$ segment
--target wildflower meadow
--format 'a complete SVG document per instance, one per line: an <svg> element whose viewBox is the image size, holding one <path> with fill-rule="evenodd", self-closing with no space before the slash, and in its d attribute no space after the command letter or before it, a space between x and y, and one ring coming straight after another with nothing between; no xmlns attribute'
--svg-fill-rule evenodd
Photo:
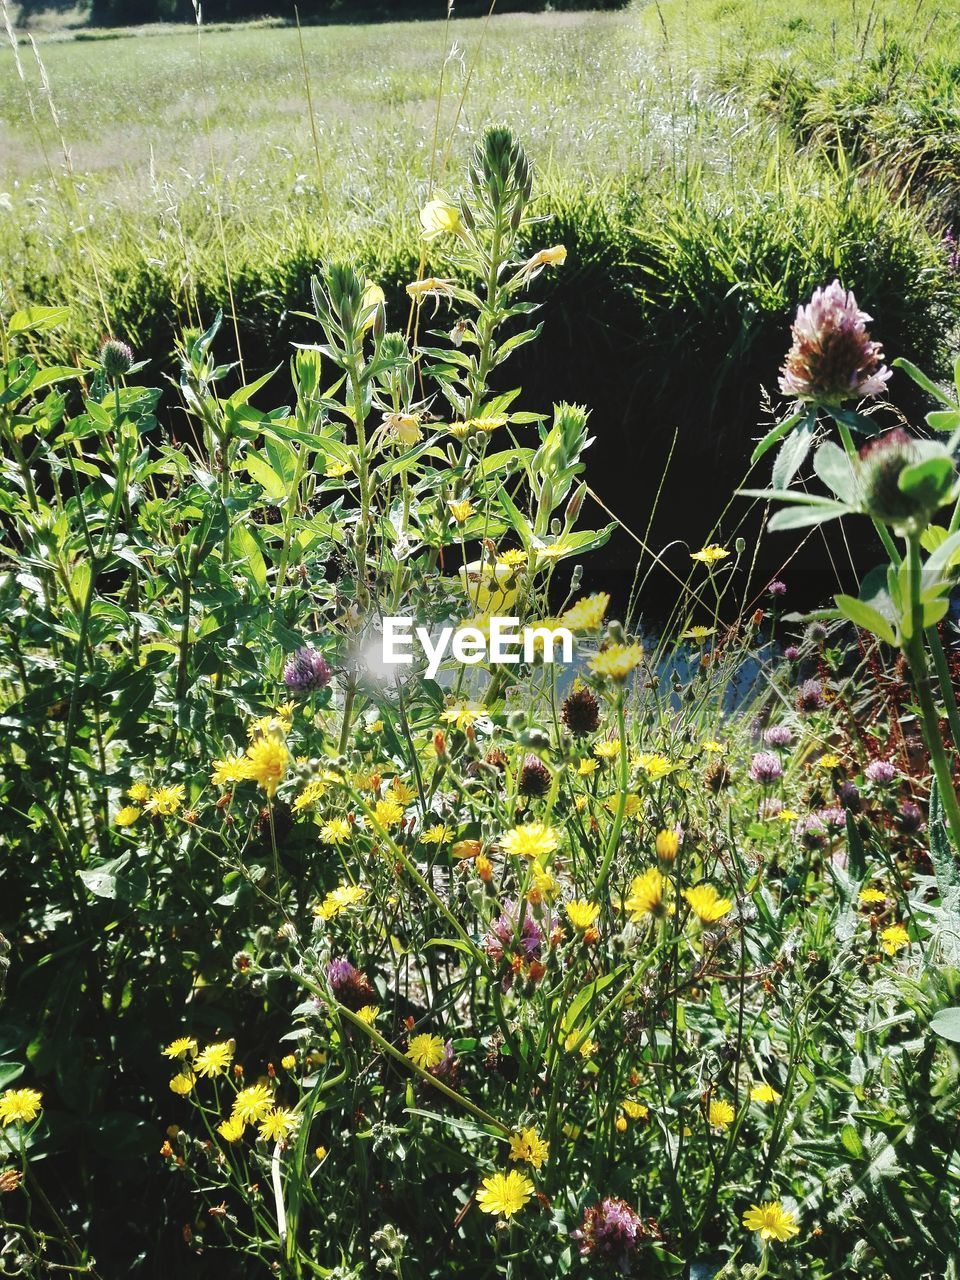
<svg viewBox="0 0 960 1280"><path fill-rule="evenodd" d="M0 863L0 1276L248 1277L761 1280L931 1280L960 1275L960 663L954 602L960 559L960 358L922 368L896 348L839 271L792 300L740 462L750 482L717 496L708 536L655 548L638 518L626 590L597 590L596 573L624 528L593 480L591 448L606 426L587 402L537 403L511 372L550 323L536 299L576 264L539 204L539 173L518 126L475 127L462 169L423 189L414 209L419 260L397 301L358 254L317 256L299 338L266 373L247 369L232 301L178 332L163 374L120 329L65 342L77 319L58 299L28 300L0 275L2 859ZM821 559L815 599L796 599L790 565L800 549ZM643 586L654 571L670 578L668 603L647 608ZM683 464L662 480L665 503L685 504ZM739 531L747 513L762 526L758 543Z"/></svg>

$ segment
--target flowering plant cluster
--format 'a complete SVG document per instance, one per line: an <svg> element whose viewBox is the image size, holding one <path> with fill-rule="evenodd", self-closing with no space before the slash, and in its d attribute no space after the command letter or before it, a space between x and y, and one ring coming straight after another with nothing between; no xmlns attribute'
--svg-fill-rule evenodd
<svg viewBox="0 0 960 1280"><path fill-rule="evenodd" d="M4 579L6 804L18 821L4 892L19 903L0 1094L0 1213L19 1274L102 1273L76 1204L95 1150L118 1192L127 1168L149 1165L171 1207L157 1256L253 1275L817 1277L939 1275L955 1264L960 959L955 656L944 626L960 543L953 434L946 446L891 432L856 452L849 432L873 427L846 402L882 392L891 375L853 297L834 284L799 312L781 386L801 406L770 432L781 529L866 511L892 558L881 579L805 626L782 614L785 582L769 583L759 608L729 607L747 573L742 542L685 548L676 610L654 637L558 565L601 545L610 529L582 530L587 411L561 403L545 418L490 381L516 348L536 337L526 286L565 263L563 247L533 248L532 175L522 148L504 129L478 143L464 192L423 206L424 270L412 284L406 330L390 328L383 291L352 264L327 264L313 284L318 341L293 355L293 404L262 408L268 375L225 395L214 326L182 337L180 387L190 440L164 441L132 350L114 339L83 369L43 367L32 348L56 310L18 311L4 324L0 411L10 484L3 499L13 572ZM376 641L385 616L485 627L502 613L567 628L577 651L566 669L533 650L515 664L376 667ZM822 411L844 444L819 443L813 465L836 499L790 486L823 430ZM956 433L960 409L947 400L930 425Z"/></svg>

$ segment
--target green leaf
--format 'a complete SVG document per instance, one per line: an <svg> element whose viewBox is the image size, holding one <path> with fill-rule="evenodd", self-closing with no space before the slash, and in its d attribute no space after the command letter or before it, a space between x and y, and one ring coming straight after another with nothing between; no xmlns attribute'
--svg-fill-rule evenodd
<svg viewBox="0 0 960 1280"><path fill-rule="evenodd" d="M892 362L895 367L903 369L914 382L929 393L933 397L945 405L951 406L951 401L937 385L915 365L908 360L901 357L896 359Z"/></svg>
<svg viewBox="0 0 960 1280"><path fill-rule="evenodd" d="M849 507L840 503L823 504L805 504L801 506L781 509L771 517L768 527L771 532L814 526L839 517L849 512Z"/></svg>
<svg viewBox="0 0 960 1280"><path fill-rule="evenodd" d="M934 430L945 432L950 432L960 428L960 410L945 410L943 411L932 411L926 415L926 422Z"/></svg>
<svg viewBox="0 0 960 1280"><path fill-rule="evenodd" d="M808 456L814 437L815 422L807 418L799 428L785 440L778 453L772 470L772 483L775 488L787 488Z"/></svg>
<svg viewBox="0 0 960 1280"><path fill-rule="evenodd" d="M847 454L839 446L828 440L822 444L815 454L813 462L814 471L824 483L841 501L852 505L858 501L858 486L856 476Z"/></svg>
<svg viewBox="0 0 960 1280"><path fill-rule="evenodd" d="M855 880L862 881L866 872L866 866L863 841L855 821L854 815L848 810L845 814L850 873Z"/></svg>
<svg viewBox="0 0 960 1280"><path fill-rule="evenodd" d="M870 632L891 645L897 645L896 633L890 622L876 609L862 600L846 595L839 594L833 598L842 615L859 627Z"/></svg>
<svg viewBox="0 0 960 1280"><path fill-rule="evenodd" d="M287 489L283 480L264 459L255 454L249 454L243 462L247 471L261 486L270 498L276 500L281 500L286 497Z"/></svg>
<svg viewBox="0 0 960 1280"><path fill-rule="evenodd" d="M940 1037L954 1043L960 1044L960 1007L952 1006L940 1010L931 1020L929 1025L931 1030Z"/></svg>
<svg viewBox="0 0 960 1280"><path fill-rule="evenodd" d="M43 306L31 306L14 312L8 323L8 331L11 336L27 332L41 333L54 329L64 322L69 317L69 310L65 307Z"/></svg>
<svg viewBox="0 0 960 1280"><path fill-rule="evenodd" d="M807 415L803 412L799 412L790 416L772 428L767 434L756 446L751 456L751 466L755 465L766 453L798 423Z"/></svg>
<svg viewBox="0 0 960 1280"><path fill-rule="evenodd" d="M935 777L931 785L928 833L931 861L941 897L945 896L948 890L957 886L960 882L956 858L949 838L937 781Z"/></svg>
<svg viewBox="0 0 960 1280"><path fill-rule="evenodd" d="M865 1149L856 1129L850 1122L843 1125L840 1135L841 1142L846 1151L853 1157L858 1159L863 1157Z"/></svg>

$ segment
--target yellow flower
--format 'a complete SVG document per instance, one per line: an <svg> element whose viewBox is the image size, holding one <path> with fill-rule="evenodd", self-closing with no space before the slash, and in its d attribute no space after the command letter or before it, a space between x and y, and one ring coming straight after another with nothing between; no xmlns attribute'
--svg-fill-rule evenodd
<svg viewBox="0 0 960 1280"><path fill-rule="evenodd" d="M144 804L148 799L150 795L150 787L145 781L138 781L133 783L127 792L127 796L137 804Z"/></svg>
<svg viewBox="0 0 960 1280"><path fill-rule="evenodd" d="M880 938L883 949L889 956L893 956L901 949L908 946L910 942L909 934L902 924L897 923L884 928L880 933Z"/></svg>
<svg viewBox="0 0 960 1280"><path fill-rule="evenodd" d="M663 862L673 862L679 849L680 839L678 832L674 829L663 829L656 834L655 841L655 848L658 858Z"/></svg>
<svg viewBox="0 0 960 1280"><path fill-rule="evenodd" d="M320 831L320 838L323 843L335 846L343 845L350 840L352 829L350 822L344 817L334 817L324 823Z"/></svg>
<svg viewBox="0 0 960 1280"><path fill-rule="evenodd" d="M624 800L623 809L624 818L631 819L637 816L642 808L641 798L635 794L628 794ZM620 799L618 795L613 795L604 800L604 805L607 810L614 814L618 811L620 804Z"/></svg>
<svg viewBox="0 0 960 1280"><path fill-rule="evenodd" d="M381 799L374 805L374 819L379 826L388 830L403 821L404 815L404 806L393 799Z"/></svg>
<svg viewBox="0 0 960 1280"><path fill-rule="evenodd" d="M778 1102L782 1096L772 1086L765 1082L762 1082L751 1087L750 1092L750 1100L762 1104L766 1104Z"/></svg>
<svg viewBox="0 0 960 1280"><path fill-rule="evenodd" d="M256 737L247 749L247 777L258 783L268 797L273 798L286 773L290 757L286 746L279 733L269 732Z"/></svg>
<svg viewBox="0 0 960 1280"><path fill-rule="evenodd" d="M326 1157L328 1153L327 1148L321 1145L315 1149L314 1155L318 1162L322 1162Z"/></svg>
<svg viewBox="0 0 960 1280"><path fill-rule="evenodd" d="M357 1017L367 1025L372 1025L375 1021L380 1011L378 1006L372 1005L364 1005L357 1012Z"/></svg>
<svg viewBox="0 0 960 1280"><path fill-rule="evenodd" d="M439 1036L424 1033L416 1036L410 1040L407 1052L407 1056L421 1069L428 1070L438 1065L443 1060L445 1049L444 1042Z"/></svg>
<svg viewBox="0 0 960 1280"><path fill-rule="evenodd" d="M257 1083L241 1090L236 1094L232 1108L232 1118L238 1120L244 1124L254 1124L260 1121L274 1106L274 1096L272 1090L266 1085L262 1083Z"/></svg>
<svg viewBox="0 0 960 1280"><path fill-rule="evenodd" d="M441 296L455 297L456 280L447 278L428 277L409 283L406 287L406 294L420 304L428 296L433 295L438 304Z"/></svg>
<svg viewBox="0 0 960 1280"><path fill-rule="evenodd" d="M775 1201L753 1206L743 1215L742 1223L748 1230L759 1233L763 1241L774 1240L784 1242L800 1232L792 1213L783 1209L781 1202Z"/></svg>
<svg viewBox="0 0 960 1280"><path fill-rule="evenodd" d="M332 479L340 479L350 471L349 465L341 460L333 459L327 459L325 462L324 472L325 478Z"/></svg>
<svg viewBox="0 0 960 1280"><path fill-rule="evenodd" d="M180 1096L184 1096L190 1093L196 1081L196 1075L191 1069L184 1069L170 1079L169 1083L169 1087L171 1091Z"/></svg>
<svg viewBox="0 0 960 1280"><path fill-rule="evenodd" d="M724 752L726 748L726 744L720 742L715 740L705 740L702 745L703 750L709 753L720 753Z"/></svg>
<svg viewBox="0 0 960 1280"><path fill-rule="evenodd" d="M593 754L600 759L610 760L615 758L620 754L621 746L621 742L618 737L608 741L604 741L596 743L593 749Z"/></svg>
<svg viewBox="0 0 960 1280"><path fill-rule="evenodd" d="M179 783L153 789L144 807L146 812L165 817L175 815L182 806L185 793L184 785Z"/></svg>
<svg viewBox="0 0 960 1280"><path fill-rule="evenodd" d="M476 1194L477 1204L483 1212L508 1219L520 1211L530 1199L534 1189L532 1182L523 1174L514 1170L506 1174L498 1173L482 1180L482 1187Z"/></svg>
<svg viewBox="0 0 960 1280"><path fill-rule="evenodd" d="M243 1137L245 1130L245 1123L238 1116L234 1115L220 1122L217 1128L217 1132L229 1143L234 1143L238 1141Z"/></svg>
<svg viewBox="0 0 960 1280"><path fill-rule="evenodd" d="M459 210L453 205L446 201L439 199L434 199L427 202L420 211L420 220L423 238L427 240L446 234L452 234L459 231L461 224Z"/></svg>
<svg viewBox="0 0 960 1280"><path fill-rule="evenodd" d="M533 1127L528 1127L510 1136L510 1152L509 1157L511 1161L528 1163L536 1169L540 1169L549 1157L549 1142L541 1138Z"/></svg>
<svg viewBox="0 0 960 1280"><path fill-rule="evenodd" d="M571 1053L578 1051L583 1058L587 1058L593 1055L599 1046L589 1035L581 1041L582 1031L575 1030L565 1037L564 1048L566 1052Z"/></svg>
<svg viewBox="0 0 960 1280"><path fill-rule="evenodd" d="M573 631L589 632L599 629L610 601L610 594L602 592L581 599L563 614L560 620L561 624Z"/></svg>
<svg viewBox="0 0 960 1280"><path fill-rule="evenodd" d="M391 432L403 445L411 446L419 442L422 437L419 417L415 414L391 413L385 415L383 419L383 427Z"/></svg>
<svg viewBox="0 0 960 1280"><path fill-rule="evenodd" d="M116 825L122 828L130 827L136 822L140 815L140 809L132 805L122 806L117 813L114 820Z"/></svg>
<svg viewBox="0 0 960 1280"><path fill-rule="evenodd" d="M163 1055L172 1058L180 1058L184 1057L188 1054L195 1054L198 1048L197 1041L191 1037L181 1037L174 1040L163 1049Z"/></svg>
<svg viewBox="0 0 960 1280"><path fill-rule="evenodd" d="M292 809L298 814L314 807L325 794L328 786L327 781L318 777L308 782L304 788L294 799L292 803Z"/></svg>
<svg viewBox="0 0 960 1280"><path fill-rule="evenodd" d="M369 309L369 313L363 321L363 330L367 331L373 326L376 314L374 308L385 305L385 295L382 288L374 282L366 281L361 300L361 313Z"/></svg>
<svg viewBox="0 0 960 1280"><path fill-rule="evenodd" d="M546 266L560 266L566 261L567 253L566 247L561 244L547 248L541 249L528 258L518 272L518 278L524 281L528 281L535 277Z"/></svg>
<svg viewBox="0 0 960 1280"><path fill-rule="evenodd" d="M394 777L390 783L389 792L389 797L401 804L406 806L415 798L417 793L414 787L404 782L398 777Z"/></svg>
<svg viewBox="0 0 960 1280"><path fill-rule="evenodd" d="M243 755L231 755L215 761L211 777L212 785L219 787L228 786L245 779L249 776L247 770L247 761Z"/></svg>
<svg viewBox="0 0 960 1280"><path fill-rule="evenodd" d="M599 765L596 759L585 758L581 760L578 766L577 771L578 776L587 777L593 774L598 769Z"/></svg>
<svg viewBox="0 0 960 1280"><path fill-rule="evenodd" d="M698 551L691 554L691 559L710 565L718 562L729 556L730 552L717 544L709 544Z"/></svg>
<svg viewBox="0 0 960 1280"><path fill-rule="evenodd" d="M527 552L522 549L516 548L508 550L497 556L498 564L510 568L516 568L523 565L527 559Z"/></svg>
<svg viewBox="0 0 960 1280"><path fill-rule="evenodd" d="M708 1115L708 1121L711 1128L722 1131L729 1127L735 1118L735 1111L731 1104L724 1100L711 1100Z"/></svg>
<svg viewBox="0 0 960 1280"><path fill-rule="evenodd" d="M624 904L633 922L640 923L645 915L657 915L662 911L664 894L669 882L657 867L652 867L632 881L630 893Z"/></svg>
<svg viewBox="0 0 960 1280"><path fill-rule="evenodd" d="M657 753L642 753L635 758L634 763L645 772L652 781L657 781L674 772L681 767L678 763L671 761L667 757Z"/></svg>
<svg viewBox="0 0 960 1280"><path fill-rule="evenodd" d="M777 820L785 824L799 820L800 814L790 808L785 808L775 815Z"/></svg>
<svg viewBox="0 0 960 1280"><path fill-rule="evenodd" d="M716 628L702 625L695 625L681 633L681 639L686 639L701 643L705 641L711 636L715 634Z"/></svg>
<svg viewBox="0 0 960 1280"><path fill-rule="evenodd" d="M728 899L720 896L714 886L709 883L705 883L683 891L683 895L691 909L702 923L714 923L719 920L731 910L732 902Z"/></svg>
<svg viewBox="0 0 960 1280"><path fill-rule="evenodd" d="M543 859L555 852L559 844L559 837L554 828L541 822L532 822L515 827L505 834L500 843L503 850L507 854L535 859Z"/></svg>
<svg viewBox="0 0 960 1280"><path fill-rule="evenodd" d="M622 1103L623 1111L632 1119L646 1119L649 1115L649 1109L646 1105L631 1099L624 1099Z"/></svg>
<svg viewBox="0 0 960 1280"><path fill-rule="evenodd" d="M194 1064L197 1072L202 1077L213 1077L224 1073L231 1063L233 1056L233 1041L209 1044L197 1057Z"/></svg>
<svg viewBox="0 0 960 1280"><path fill-rule="evenodd" d="M475 702L462 700L458 700L444 710L441 714L441 719L444 723L453 725L460 730L464 730L472 726L478 717L483 714L483 709Z"/></svg>
<svg viewBox="0 0 960 1280"><path fill-rule="evenodd" d="M297 1127L297 1115L289 1109L276 1108L265 1115L259 1125L259 1136L262 1141L281 1142Z"/></svg>
<svg viewBox="0 0 960 1280"><path fill-rule="evenodd" d="M481 433L490 434L495 430L504 425L507 421L506 415L492 415L488 414L471 418L466 424L468 428Z"/></svg>
<svg viewBox="0 0 960 1280"><path fill-rule="evenodd" d="M873 887L868 887L861 890L859 897L860 903L867 905L884 903L886 900L886 894L880 889Z"/></svg>
<svg viewBox="0 0 960 1280"><path fill-rule="evenodd" d="M531 892L535 894L539 900L549 901L559 892L559 883L549 870L537 859L532 865L532 887Z"/></svg>
<svg viewBox="0 0 960 1280"><path fill-rule="evenodd" d="M825 770L833 770L839 767L841 763L841 759L838 755L831 753L823 753L816 762L816 767Z"/></svg>
<svg viewBox="0 0 960 1280"><path fill-rule="evenodd" d="M42 1093L31 1088L21 1088L19 1089L7 1089L0 1097L0 1126L7 1126L13 1123L31 1123L39 1114L41 1110Z"/></svg>
<svg viewBox="0 0 960 1280"><path fill-rule="evenodd" d="M296 1058L294 1054L286 1054L281 1059L281 1066L287 1071L293 1071L296 1065Z"/></svg>
<svg viewBox="0 0 960 1280"><path fill-rule="evenodd" d="M615 643L608 646L588 661L588 665L592 673L621 682L639 665L643 658L643 649L638 643L625 644Z"/></svg>
<svg viewBox="0 0 960 1280"><path fill-rule="evenodd" d="M334 918L343 911L363 900L366 895L366 889L358 885L342 884L326 895L323 901L314 908L314 915L323 920L329 920Z"/></svg>
<svg viewBox="0 0 960 1280"><path fill-rule="evenodd" d="M451 514L456 523L462 525L475 513L475 509L469 501L465 500L458 501L449 501L448 506Z"/></svg>
<svg viewBox="0 0 960 1280"><path fill-rule="evenodd" d="M424 844L439 845L447 843L452 835L451 829L445 824L434 824L424 831L421 839Z"/></svg>
<svg viewBox="0 0 960 1280"><path fill-rule="evenodd" d="M599 914L599 906L589 901L583 900L576 900L566 904L565 911L570 923L578 930L583 931L588 929L593 925Z"/></svg>

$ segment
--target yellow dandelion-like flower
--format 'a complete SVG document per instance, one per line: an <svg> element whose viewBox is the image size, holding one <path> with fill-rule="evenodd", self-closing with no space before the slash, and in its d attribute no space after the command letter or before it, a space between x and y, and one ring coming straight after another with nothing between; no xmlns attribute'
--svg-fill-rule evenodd
<svg viewBox="0 0 960 1280"><path fill-rule="evenodd" d="M208 1045L197 1056L194 1064L197 1074L203 1077L210 1078L224 1073L232 1062L234 1047L232 1042L221 1042Z"/></svg>
<svg viewBox="0 0 960 1280"><path fill-rule="evenodd" d="M371 1005L365 1005L358 1010L356 1016L363 1022L368 1025L372 1025L375 1021L380 1011L379 1006Z"/></svg>
<svg viewBox="0 0 960 1280"><path fill-rule="evenodd" d="M344 883L328 893L321 904L317 905L314 909L314 914L320 919L329 920L334 918L347 909L361 902L366 897L367 891L363 886Z"/></svg>
<svg viewBox="0 0 960 1280"><path fill-rule="evenodd" d="M781 1202L775 1201L753 1206L743 1215L742 1223L748 1230L758 1233L763 1241L775 1240L781 1242L786 1241L800 1232L792 1213L783 1209Z"/></svg>
<svg viewBox="0 0 960 1280"><path fill-rule="evenodd" d="M903 925L898 923L884 928L880 933L880 939L883 950L890 956L894 956L898 951L910 945L910 937Z"/></svg>
<svg viewBox="0 0 960 1280"><path fill-rule="evenodd" d="M258 1082L239 1091L235 1096L232 1108L232 1118L240 1121L244 1124L254 1124L260 1121L274 1106L274 1096L272 1091L267 1085Z"/></svg>
<svg viewBox="0 0 960 1280"><path fill-rule="evenodd" d="M527 1127L510 1136L510 1150L509 1157L510 1161L527 1163L536 1169L540 1169L549 1157L549 1142L541 1138L535 1128Z"/></svg>
<svg viewBox="0 0 960 1280"><path fill-rule="evenodd" d="M114 821L117 826L123 828L127 828L133 825L140 816L141 810L133 805L127 805L120 808L115 817Z"/></svg>
<svg viewBox="0 0 960 1280"><path fill-rule="evenodd" d="M645 1119L649 1117L649 1108L644 1104L632 1099L624 1099L622 1103L623 1110L630 1119Z"/></svg>
<svg viewBox="0 0 960 1280"><path fill-rule="evenodd" d="M663 862L673 862L679 849L680 837L676 829L663 829L656 834L655 841L655 850L658 858Z"/></svg>
<svg viewBox="0 0 960 1280"><path fill-rule="evenodd" d="M574 801L575 807L578 812L582 812L588 807L589 801L587 796L583 794L580 794L575 797Z"/></svg>
<svg viewBox="0 0 960 1280"><path fill-rule="evenodd" d="M528 557L526 551L522 549L517 548L510 549L498 555L497 560L498 564L508 568L517 568L526 563Z"/></svg>
<svg viewBox="0 0 960 1280"><path fill-rule="evenodd" d="M774 815L776 819L782 823L787 824L799 820L799 813L789 808L783 808L778 814Z"/></svg>
<svg viewBox="0 0 960 1280"><path fill-rule="evenodd" d="M621 748L621 742L619 738L615 738L611 740L599 742L594 745L593 750L593 754L600 759L607 760L614 759L619 756Z"/></svg>
<svg viewBox="0 0 960 1280"><path fill-rule="evenodd" d="M468 429L487 434L491 434L492 432L506 424L507 419L506 415L493 415L487 414L474 417L470 419L467 424Z"/></svg>
<svg viewBox="0 0 960 1280"><path fill-rule="evenodd" d="M621 682L643 661L643 649L639 643L625 644L615 643L609 645L589 660L588 666L594 674Z"/></svg>
<svg viewBox="0 0 960 1280"><path fill-rule="evenodd" d="M444 1041L437 1035L424 1033L416 1036L411 1039L408 1046L407 1055L417 1066L424 1070L429 1070L435 1067L442 1061L445 1051Z"/></svg>
<svg viewBox="0 0 960 1280"><path fill-rule="evenodd" d="M310 781L294 799L291 806L294 812L299 814L311 809L321 800L328 788L327 782L323 779L318 778Z"/></svg>
<svg viewBox="0 0 960 1280"><path fill-rule="evenodd" d="M249 776L247 770L247 760L243 755L235 754L216 760L211 775L211 781L214 786L221 787L229 786L244 780Z"/></svg>
<svg viewBox="0 0 960 1280"><path fill-rule="evenodd" d="M641 875L633 879L629 894L624 905L633 922L640 923L646 915L659 915L663 909L664 896L670 881L655 867L651 867Z"/></svg>
<svg viewBox="0 0 960 1280"><path fill-rule="evenodd" d="M195 1054L198 1049L197 1041L191 1037L180 1037L175 1039L162 1050L163 1055L172 1058L182 1058L189 1054Z"/></svg>
<svg viewBox="0 0 960 1280"><path fill-rule="evenodd" d="M258 784L270 799L274 796L286 773L290 757L288 749L279 733L271 732L256 736L247 749L247 776Z"/></svg>
<svg viewBox="0 0 960 1280"><path fill-rule="evenodd" d="M276 1108L265 1115L259 1124L258 1131L260 1139L267 1142L282 1142L297 1127L297 1115L290 1109Z"/></svg>
<svg viewBox="0 0 960 1280"><path fill-rule="evenodd" d="M445 824L434 824L425 830L421 838L423 844L438 845L446 844L450 839L453 833L451 829Z"/></svg>
<svg viewBox="0 0 960 1280"><path fill-rule="evenodd" d="M196 1079L195 1073L192 1070L186 1069L181 1071L172 1077L169 1082L169 1087L172 1092L180 1096L184 1096L190 1093L194 1086Z"/></svg>
<svg viewBox="0 0 960 1280"><path fill-rule="evenodd" d="M288 1071L292 1071L296 1065L296 1058L294 1054L286 1054L281 1059L281 1066Z"/></svg>
<svg viewBox="0 0 960 1280"><path fill-rule="evenodd" d="M323 843L334 846L340 846L350 841L353 829L349 821L343 817L335 817L325 821L320 830L320 838Z"/></svg>
<svg viewBox="0 0 960 1280"><path fill-rule="evenodd" d="M227 1142L232 1144L242 1139L246 1126L242 1119L234 1115L223 1120L217 1127L217 1131Z"/></svg>
<svg viewBox="0 0 960 1280"><path fill-rule="evenodd" d="M540 861L535 860L531 867L532 884L531 893L536 895L537 900L548 902L552 900L559 891L559 883L550 871Z"/></svg>
<svg viewBox="0 0 960 1280"><path fill-rule="evenodd" d="M722 1131L728 1128L735 1118L735 1112L733 1106L725 1100L711 1100L708 1112L708 1122L711 1128Z"/></svg>
<svg viewBox="0 0 960 1280"><path fill-rule="evenodd" d="M475 514L475 509L471 503L467 500L452 501L452 500L448 502L448 507L455 522L459 525L464 524L471 516Z"/></svg>
<svg viewBox="0 0 960 1280"><path fill-rule="evenodd" d="M405 806L409 804L417 795L416 788L406 783L400 777L394 777L390 784L388 797Z"/></svg>
<svg viewBox="0 0 960 1280"><path fill-rule="evenodd" d="M588 777L597 771L599 764L598 760L589 758L585 758L579 762L577 770L578 776L584 777Z"/></svg>
<svg viewBox="0 0 960 1280"><path fill-rule="evenodd" d="M127 796L135 803L143 805L149 799L151 790L148 784L143 781L135 781L127 791Z"/></svg>
<svg viewBox="0 0 960 1280"><path fill-rule="evenodd" d="M586 900L575 900L566 904L565 913L571 924L578 930L583 931L589 929L595 922L599 914L599 905Z"/></svg>
<svg viewBox="0 0 960 1280"><path fill-rule="evenodd" d="M710 544L691 554L690 559L709 565L712 565L721 561L729 556L731 552L717 544Z"/></svg>
<svg viewBox="0 0 960 1280"><path fill-rule="evenodd" d="M733 903L728 899L720 896L714 886L709 883L705 883L683 891L683 895L691 909L702 923L714 923L718 921L731 910Z"/></svg>
<svg viewBox="0 0 960 1280"><path fill-rule="evenodd" d="M825 753L820 756L816 762L816 767L828 771L836 769L841 765L841 758L837 755L833 753Z"/></svg>
<svg viewBox="0 0 960 1280"><path fill-rule="evenodd" d="M185 789L183 784L179 783L156 788L152 790L144 807L145 812L164 817L174 816L182 807L185 794Z"/></svg>
<svg viewBox="0 0 960 1280"><path fill-rule="evenodd" d="M628 794L623 803L623 816L627 819L631 819L637 816L642 808L642 800L638 795ZM605 808L610 812L615 814L620 807L620 796L612 795L604 801Z"/></svg>
<svg viewBox="0 0 960 1280"><path fill-rule="evenodd" d="M583 1031L575 1030L566 1036L564 1043L564 1050L569 1053L579 1052L580 1056L586 1059L592 1056L599 1047L597 1042L588 1036L581 1041Z"/></svg>
<svg viewBox="0 0 960 1280"><path fill-rule="evenodd" d="M717 628L701 625L695 625L681 633L681 639L686 639L698 643L702 643L715 634Z"/></svg>
<svg viewBox="0 0 960 1280"><path fill-rule="evenodd" d="M561 616L560 622L570 630L578 632L589 632L598 630L602 624L606 610L610 602L610 595L604 591L584 598L578 601Z"/></svg>
<svg viewBox="0 0 960 1280"><path fill-rule="evenodd" d="M21 1088L17 1089L7 1089L0 1097L0 1126L6 1126L16 1123L32 1123L42 1110L42 1093L31 1088Z"/></svg>
<svg viewBox="0 0 960 1280"><path fill-rule="evenodd" d="M381 799L374 805L374 819L379 826L388 830L402 822L404 817L404 806L393 799Z"/></svg>
<svg viewBox="0 0 960 1280"><path fill-rule="evenodd" d="M859 902L865 905L881 904L886 901L886 894L880 889L873 887L868 887L861 890L859 897Z"/></svg>
<svg viewBox="0 0 960 1280"><path fill-rule="evenodd" d="M444 710L441 714L441 719L444 723L449 724L462 731L472 726L479 716L483 715L483 708L474 701L458 700Z"/></svg>
<svg viewBox="0 0 960 1280"><path fill-rule="evenodd" d="M515 827L505 834L500 843L504 852L510 855L535 859L543 859L555 852L559 845L559 835L553 827L540 822L532 822Z"/></svg>
<svg viewBox="0 0 960 1280"><path fill-rule="evenodd" d="M711 754L722 753L726 750L726 744L712 739L703 741L702 746L703 750Z"/></svg>
<svg viewBox="0 0 960 1280"><path fill-rule="evenodd" d="M482 1187L476 1193L477 1204L483 1212L508 1219L518 1213L529 1202L534 1190L533 1183L524 1175L514 1169L506 1174L498 1173L482 1180Z"/></svg>
<svg viewBox="0 0 960 1280"><path fill-rule="evenodd" d="M751 1087L750 1092L750 1097L751 1101L761 1104L769 1104L779 1102L782 1095L765 1081Z"/></svg>

